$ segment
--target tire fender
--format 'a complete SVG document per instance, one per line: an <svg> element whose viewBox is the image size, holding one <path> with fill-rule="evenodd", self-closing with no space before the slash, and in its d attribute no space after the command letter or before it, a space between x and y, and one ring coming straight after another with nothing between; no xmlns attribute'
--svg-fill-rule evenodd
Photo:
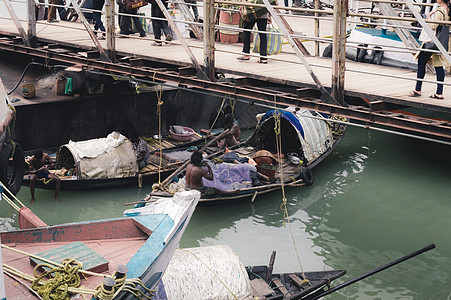
<svg viewBox="0 0 451 300"><path fill-rule="evenodd" d="M15 146L10 143L6 143L0 152L0 180L9 190L12 194L16 195L18 192L22 184L25 168L25 157L23 149L21 145L16 143ZM10 162L10 157L12 159Z"/></svg>
<svg viewBox="0 0 451 300"><path fill-rule="evenodd" d="M314 183L314 179L312 171L310 168L306 167L301 172L301 177L306 185L309 186L313 184Z"/></svg>

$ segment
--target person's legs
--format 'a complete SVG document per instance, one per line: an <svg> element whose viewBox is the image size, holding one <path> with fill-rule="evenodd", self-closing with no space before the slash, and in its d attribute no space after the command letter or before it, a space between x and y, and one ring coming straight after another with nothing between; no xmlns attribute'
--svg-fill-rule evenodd
<svg viewBox="0 0 451 300"><path fill-rule="evenodd" d="M167 41L171 41L173 39L172 32L171 28L169 26L167 21L161 21L161 28L163 32L165 35Z"/></svg>
<svg viewBox="0 0 451 300"><path fill-rule="evenodd" d="M30 178L30 185L31 199L31 203L34 203L35 201L35 183L38 178L36 174L32 174Z"/></svg>
<svg viewBox="0 0 451 300"><path fill-rule="evenodd" d="M65 8L63 7L58 7L58 12L61 20L65 20L66 12L67 12ZM59 0L58 3L58 5L65 5L65 1L63 0Z"/></svg>
<svg viewBox="0 0 451 300"><path fill-rule="evenodd" d="M132 17L133 22L140 36L141 37L145 37L146 35L145 31L143 29L140 19L140 17L136 16L137 17Z"/></svg>
<svg viewBox="0 0 451 300"><path fill-rule="evenodd" d="M437 81L442 82L444 82L445 76L445 71L443 67L435 67ZM443 95L443 84L437 84L436 95L440 96Z"/></svg>
<svg viewBox="0 0 451 300"><path fill-rule="evenodd" d="M48 13L47 22L52 22L56 21L56 7L52 5L54 4L58 4L58 0L50 0L50 2L49 3L53 6L49 6Z"/></svg>
<svg viewBox="0 0 451 300"><path fill-rule="evenodd" d="M267 60L267 34L265 33L259 33L260 41L260 60ZM257 19L257 26L258 30L262 32L266 32L267 19Z"/></svg>
<svg viewBox="0 0 451 300"><path fill-rule="evenodd" d="M131 22L131 17L129 16L122 16L121 19L120 30L120 34L127 35L129 35L129 29Z"/></svg>
<svg viewBox="0 0 451 300"><path fill-rule="evenodd" d="M248 31L244 31L243 34L243 48L242 52L248 54L250 53L250 36L252 34ZM243 21L243 28L251 30L253 27L255 23L255 21L247 22L248 21Z"/></svg>
<svg viewBox="0 0 451 300"><path fill-rule="evenodd" d="M38 13L37 20L44 20L45 16L45 1L43 0L39 0Z"/></svg>
<svg viewBox="0 0 451 300"><path fill-rule="evenodd" d="M55 184L55 200L59 201L60 182L60 180L57 176L53 174L49 174L48 177L49 178L53 180L54 180Z"/></svg>
<svg viewBox="0 0 451 300"><path fill-rule="evenodd" d="M95 26L94 28L95 30L99 29L103 32L105 32L105 28L101 20L101 13L99 12L93 12L93 18L95 22Z"/></svg>
<svg viewBox="0 0 451 300"><path fill-rule="evenodd" d="M160 22L162 21L153 19L152 21L152 25L154 34L154 38L157 40L160 40L161 38L161 27ZM161 42L159 41L155 41L155 43L161 45Z"/></svg>
<svg viewBox="0 0 451 300"><path fill-rule="evenodd" d="M424 79L426 70L426 66L427 62L431 56L432 54L431 52L427 52L421 51L418 57L418 61L417 78L420 79ZM417 81L416 84L415 91L420 92L421 92L422 85L422 81Z"/></svg>

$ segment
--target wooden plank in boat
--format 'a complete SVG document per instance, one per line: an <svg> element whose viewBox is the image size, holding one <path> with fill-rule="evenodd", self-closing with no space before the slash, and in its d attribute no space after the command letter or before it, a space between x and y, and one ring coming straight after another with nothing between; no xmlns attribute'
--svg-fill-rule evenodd
<svg viewBox="0 0 451 300"><path fill-rule="evenodd" d="M291 293L292 292L288 291L279 279L273 279L274 284L275 284L277 289L283 294L286 299L289 299L289 297Z"/></svg>
<svg viewBox="0 0 451 300"><path fill-rule="evenodd" d="M38 256L57 263L61 263L64 259L69 258L73 258L79 261L83 264L83 269L88 270L94 272L104 272L108 270L108 261L103 257L96 252L92 250L88 247L82 242L78 241L78 242L71 243L60 247L36 254ZM30 257L30 263L35 266L43 261Z"/></svg>
<svg viewBox="0 0 451 300"><path fill-rule="evenodd" d="M251 285L252 291L254 297L264 297L273 293L274 292L265 281L261 278L256 278L250 281Z"/></svg>
<svg viewBox="0 0 451 300"><path fill-rule="evenodd" d="M308 281L304 280L303 280L296 275L296 274L293 273L288 275L291 280L300 288L304 288L302 287L308 283Z"/></svg>

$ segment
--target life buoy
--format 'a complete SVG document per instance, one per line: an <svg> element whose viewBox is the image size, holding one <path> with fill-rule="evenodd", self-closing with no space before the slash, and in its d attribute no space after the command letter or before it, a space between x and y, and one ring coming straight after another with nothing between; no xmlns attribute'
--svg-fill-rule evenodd
<svg viewBox="0 0 451 300"><path fill-rule="evenodd" d="M309 186L313 184L314 180L313 174L311 169L307 167L301 171L301 177L306 185Z"/></svg>
<svg viewBox="0 0 451 300"><path fill-rule="evenodd" d="M9 190L9 191L15 195L18 193L22 184L25 167L25 157L23 149L21 145L16 143L15 146L10 143L6 143L0 152L0 180ZM9 159L12 158L12 160Z"/></svg>

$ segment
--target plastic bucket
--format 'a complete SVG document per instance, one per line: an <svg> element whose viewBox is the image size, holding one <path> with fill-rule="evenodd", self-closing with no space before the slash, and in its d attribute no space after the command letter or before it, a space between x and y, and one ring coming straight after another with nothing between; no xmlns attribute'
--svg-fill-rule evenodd
<svg viewBox="0 0 451 300"><path fill-rule="evenodd" d="M221 26L234 27L238 29L240 24L240 13L238 12L220 11L219 16L219 25ZM236 31L231 29L221 29L219 30L220 36L220 42L225 43L238 43L239 37L239 32L237 29Z"/></svg>
<svg viewBox="0 0 451 300"><path fill-rule="evenodd" d="M27 83L22 86L22 90L24 98L30 99L35 97L35 85L33 84Z"/></svg>

